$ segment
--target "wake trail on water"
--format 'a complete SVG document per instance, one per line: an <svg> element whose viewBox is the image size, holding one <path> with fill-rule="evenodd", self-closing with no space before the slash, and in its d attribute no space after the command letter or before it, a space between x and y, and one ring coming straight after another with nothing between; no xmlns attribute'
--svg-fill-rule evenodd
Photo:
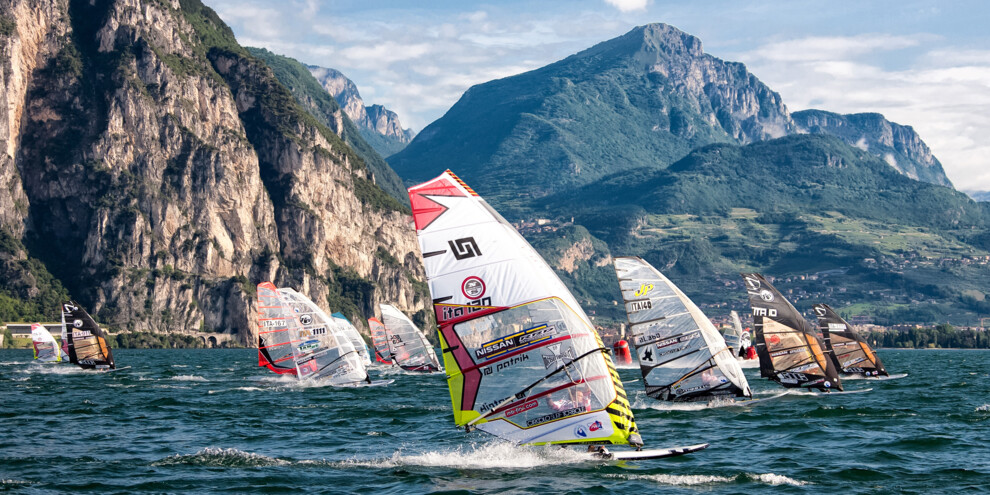
<svg viewBox="0 0 990 495"><path fill-rule="evenodd" d="M631 480L640 480L651 481L662 485L685 486L710 485L726 483L735 483L756 482L776 486L780 485L801 486L809 484L809 482L803 481L772 473L742 473L735 476L693 475L681 475L665 474L643 475L608 474L604 477Z"/></svg>
<svg viewBox="0 0 990 495"><path fill-rule="evenodd" d="M207 447L194 454L188 455L174 454L151 464L155 466L177 466L182 465L216 467L257 467L280 466L292 464L292 462L255 453L243 451L235 448L227 448Z"/></svg>
<svg viewBox="0 0 990 495"><path fill-rule="evenodd" d="M397 451L389 458L373 460L361 460L351 459L337 463L338 467L389 468L404 466L439 467L462 469L528 469L542 467L584 463L588 461L587 455L576 451L552 447L522 447L508 443L499 442L464 448L459 448L404 455L401 450Z"/></svg>

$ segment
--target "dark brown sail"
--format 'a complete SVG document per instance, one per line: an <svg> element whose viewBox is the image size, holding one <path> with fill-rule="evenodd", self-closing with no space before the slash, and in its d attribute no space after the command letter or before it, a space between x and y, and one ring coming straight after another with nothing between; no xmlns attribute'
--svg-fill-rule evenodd
<svg viewBox="0 0 990 495"><path fill-rule="evenodd" d="M806 321L781 293L777 290L758 273L742 273L753 314L755 331L754 336L755 345L760 359L761 376L771 379L788 388L816 388L824 391L832 389L843 390L836 367L828 356L822 341L816 335L815 327Z"/></svg>

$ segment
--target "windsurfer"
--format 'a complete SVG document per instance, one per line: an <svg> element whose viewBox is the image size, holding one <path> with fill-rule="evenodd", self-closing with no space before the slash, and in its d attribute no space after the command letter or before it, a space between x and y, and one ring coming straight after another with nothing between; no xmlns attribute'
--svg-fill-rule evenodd
<svg viewBox="0 0 990 495"><path fill-rule="evenodd" d="M556 401L552 400L549 401L551 406L555 411L559 411L576 408L582 408L587 411L591 411L591 400L590 391L585 388L571 387L568 391L568 396Z"/></svg>

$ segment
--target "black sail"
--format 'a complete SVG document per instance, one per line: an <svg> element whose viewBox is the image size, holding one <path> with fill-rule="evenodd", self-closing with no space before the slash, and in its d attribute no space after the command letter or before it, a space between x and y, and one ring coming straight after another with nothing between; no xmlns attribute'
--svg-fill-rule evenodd
<svg viewBox="0 0 990 495"><path fill-rule="evenodd" d="M805 320L786 298L758 273L742 273L754 318L754 341L760 361L761 376L771 379L788 388L814 388L822 390L842 389L837 370L831 359L827 355L823 342L816 334L816 328Z"/></svg>
<svg viewBox="0 0 990 495"><path fill-rule="evenodd" d="M108 344L105 334L89 314L76 303L70 301L62 305L62 322L68 344L68 351L70 362L86 369L116 369L111 349Z"/></svg>
<svg viewBox="0 0 990 495"><path fill-rule="evenodd" d="M889 376L882 363L875 352L863 338L840 316L827 304L821 303L813 306L826 347L833 355L835 364L842 373L861 374L865 376Z"/></svg>

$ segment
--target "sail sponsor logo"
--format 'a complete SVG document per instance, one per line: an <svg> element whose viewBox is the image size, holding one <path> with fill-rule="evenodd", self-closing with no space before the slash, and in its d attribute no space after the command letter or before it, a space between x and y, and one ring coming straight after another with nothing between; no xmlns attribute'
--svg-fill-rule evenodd
<svg viewBox="0 0 990 495"><path fill-rule="evenodd" d="M502 361L493 366L488 366L482 369L482 374L487 376L495 372L499 372L512 366L529 360L529 354L522 354L503 361Z"/></svg>
<svg viewBox="0 0 990 495"><path fill-rule="evenodd" d="M94 365L96 364L95 360L91 359L84 359L79 361L79 364L86 365Z"/></svg>
<svg viewBox="0 0 990 495"><path fill-rule="evenodd" d="M465 315L469 315L481 310L492 308L491 297L483 297L483 298L470 301L463 305L446 305L436 304L435 306L440 308L440 321L442 322L461 317Z"/></svg>
<svg viewBox="0 0 990 495"><path fill-rule="evenodd" d="M774 294L770 291L766 289L764 289L759 292L761 299L767 302L772 302L774 299Z"/></svg>
<svg viewBox="0 0 990 495"><path fill-rule="evenodd" d="M811 370L819 366L815 363L810 363L812 364L807 364L802 366L796 367L790 369L791 372L803 372Z"/></svg>
<svg viewBox="0 0 990 495"><path fill-rule="evenodd" d="M841 363L843 368L847 368L848 367L866 360L866 358L861 356Z"/></svg>
<svg viewBox="0 0 990 495"><path fill-rule="evenodd" d="M652 302L649 300L645 300L643 301L633 301L628 303L628 311L633 312L637 312L652 309Z"/></svg>
<svg viewBox="0 0 990 495"><path fill-rule="evenodd" d="M683 395L691 392L704 390L708 387L704 385L699 385L701 386L687 387L686 388L678 386L674 391L677 395Z"/></svg>
<svg viewBox="0 0 990 495"><path fill-rule="evenodd" d="M505 417L511 417L537 407L539 402L536 400L532 400L516 406L506 409L504 412Z"/></svg>
<svg viewBox="0 0 990 495"><path fill-rule="evenodd" d="M300 324L305 325L310 325L313 321L313 319L311 315L307 314L304 314L299 317Z"/></svg>
<svg viewBox="0 0 990 495"><path fill-rule="evenodd" d="M804 373L788 372L782 372L777 375L780 382L782 383L795 384L807 381L808 377Z"/></svg>
<svg viewBox="0 0 990 495"><path fill-rule="evenodd" d="M643 297L654 289L654 285L650 284L644 283L632 294L636 297Z"/></svg>
<svg viewBox="0 0 990 495"><path fill-rule="evenodd" d="M589 432L595 432L600 430L604 427L601 422L596 420L586 426L580 425L576 426L573 431L575 435L579 437L586 438Z"/></svg>
<svg viewBox="0 0 990 495"><path fill-rule="evenodd" d="M798 348L800 349L794 349L774 352L770 353L771 357L777 357L796 353L800 353L804 352L804 349Z"/></svg>
<svg viewBox="0 0 990 495"><path fill-rule="evenodd" d="M770 345L774 345L778 344L781 340L779 336L777 335L771 335L767 340Z"/></svg>
<svg viewBox="0 0 990 495"><path fill-rule="evenodd" d="M518 350L549 339L556 335L557 331L555 327L546 324L542 324L535 327L498 339L484 343L481 347L475 350L476 357L480 359L490 359L511 351Z"/></svg>
<svg viewBox="0 0 990 495"><path fill-rule="evenodd" d="M569 360L573 360L575 356L574 355L573 348L569 347L562 352L561 351L562 343L555 343L557 344L546 345L541 351L541 356L546 369L553 367L556 367L557 363L561 363L566 358Z"/></svg>
<svg viewBox="0 0 990 495"><path fill-rule="evenodd" d="M487 411L492 409L499 404L500 404L506 399L497 400L484 403L478 408L478 412L483 413L487 412Z"/></svg>
<svg viewBox="0 0 990 495"><path fill-rule="evenodd" d="M814 313L819 317L825 317L827 313L824 307L820 306L814 306L813 309Z"/></svg>
<svg viewBox="0 0 990 495"><path fill-rule="evenodd" d="M776 309L772 308L766 308L752 307L752 315L755 316L777 317L778 314Z"/></svg>
<svg viewBox="0 0 990 495"><path fill-rule="evenodd" d="M486 285L480 277L472 276L465 278L461 285L462 292L467 299L472 300L478 299L482 297L486 291Z"/></svg>
<svg viewBox="0 0 990 495"><path fill-rule="evenodd" d="M567 410L558 411L535 418L526 421L526 426L528 427L556 420L562 418L579 414L585 411L585 408L572 408Z"/></svg>
<svg viewBox="0 0 990 495"><path fill-rule="evenodd" d="M748 291L755 291L761 288L761 283L757 277L744 276L744 281L746 285Z"/></svg>
<svg viewBox="0 0 990 495"><path fill-rule="evenodd" d="M73 326L76 328L82 328L83 324L84 324L82 320L80 319L75 319L73 323Z"/></svg>
<svg viewBox="0 0 990 495"><path fill-rule="evenodd" d="M458 261L471 258L482 255L482 254L478 245L473 237L467 237L448 241L448 244L454 257Z"/></svg>

